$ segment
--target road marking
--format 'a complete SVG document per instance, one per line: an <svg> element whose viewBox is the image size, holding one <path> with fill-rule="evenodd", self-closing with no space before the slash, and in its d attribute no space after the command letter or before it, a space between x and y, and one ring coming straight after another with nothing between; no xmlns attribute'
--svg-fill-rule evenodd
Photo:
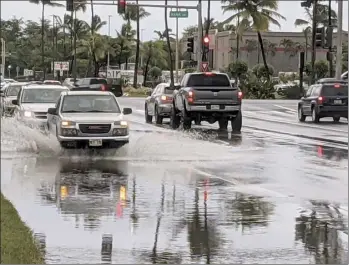
<svg viewBox="0 0 349 265"><path fill-rule="evenodd" d="M290 108L279 105L273 105L276 107L290 111L293 111L291 112L296 113L297 111L297 110Z"/></svg>
<svg viewBox="0 0 349 265"><path fill-rule="evenodd" d="M283 193L275 192L275 191L260 187L252 184L248 185L245 184L236 180L229 180L225 178L214 175L201 170L193 167L189 168L194 171L200 175L213 179L218 179L233 185L234 186L239 187L244 187L247 189L243 191L242 192L242 188L240 192L251 193L249 194L254 195L253 191L262 192L266 193L271 196L273 196L279 198L287 198L294 197L290 195L288 196ZM250 190L250 192L247 191Z"/></svg>

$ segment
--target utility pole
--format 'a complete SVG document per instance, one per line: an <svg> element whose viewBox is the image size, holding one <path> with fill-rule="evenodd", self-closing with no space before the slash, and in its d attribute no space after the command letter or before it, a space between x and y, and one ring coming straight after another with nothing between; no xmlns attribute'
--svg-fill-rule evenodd
<svg viewBox="0 0 349 265"><path fill-rule="evenodd" d="M311 65L312 71L311 73L310 84L313 84L315 81L315 73L314 68L316 57L316 31L317 23L316 19L317 15L317 4L318 0L314 0L313 5L313 14L312 33L312 48L311 61Z"/></svg>
<svg viewBox="0 0 349 265"><path fill-rule="evenodd" d="M175 62L175 66L176 76L175 80L177 80L174 82L178 83L179 79L178 73L179 61L179 43L178 34L179 36L178 30L179 32L178 28L179 24L178 21L178 17L176 17L176 47ZM179 11L178 4L178 0L176 0L176 3L177 9L175 10Z"/></svg>
<svg viewBox="0 0 349 265"><path fill-rule="evenodd" d="M110 29L110 20L112 16L113 15L109 15L108 18L108 35L109 39L111 37L110 34L111 36ZM108 48L107 59L107 71L109 70L110 66L110 53Z"/></svg>
<svg viewBox="0 0 349 265"><path fill-rule="evenodd" d="M76 50L77 42L76 25L76 9L74 12L73 27L74 27L74 57L73 74L74 82L76 82L77 74L77 58L76 54L77 48Z"/></svg>
<svg viewBox="0 0 349 265"><path fill-rule="evenodd" d="M337 48L336 59L336 70L335 77L336 79L340 79L342 72L342 49L343 37L342 39L343 31L343 1L338 1L338 24L337 39L336 44Z"/></svg>
<svg viewBox="0 0 349 265"><path fill-rule="evenodd" d="M198 37L196 50L197 58L197 71L200 72L201 68L202 60L203 36L202 17L202 2L203 1L199 0L197 8L198 12Z"/></svg>
<svg viewBox="0 0 349 265"><path fill-rule="evenodd" d="M54 79L56 76L56 72L54 68L55 58L55 51L56 53L55 48L55 15L52 15L52 53L53 51L52 56L52 71L54 75Z"/></svg>
<svg viewBox="0 0 349 265"><path fill-rule="evenodd" d="M332 47L332 33L330 36L331 39L327 38L328 43L329 61L329 69L330 77L334 76L333 75L333 64ZM328 11L328 33L331 32L331 33L333 32L332 25L332 13L331 4L331 0L329 0Z"/></svg>

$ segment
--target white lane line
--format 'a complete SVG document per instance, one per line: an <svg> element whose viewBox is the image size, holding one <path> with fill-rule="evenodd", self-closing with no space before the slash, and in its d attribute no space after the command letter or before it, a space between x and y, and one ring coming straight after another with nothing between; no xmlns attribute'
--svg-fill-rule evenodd
<svg viewBox="0 0 349 265"><path fill-rule="evenodd" d="M290 111L293 111L291 112L296 113L297 111L297 110L290 108L279 105L273 105L276 107Z"/></svg>
<svg viewBox="0 0 349 265"><path fill-rule="evenodd" d="M189 168L202 176L214 179L218 179L233 185L236 191L240 192L249 193L252 195L258 192L271 196L279 198L288 198L293 197L292 195L288 196L283 193L281 193L254 185L247 185L236 180L231 179L231 180L208 173L199 169L191 167L193 168Z"/></svg>

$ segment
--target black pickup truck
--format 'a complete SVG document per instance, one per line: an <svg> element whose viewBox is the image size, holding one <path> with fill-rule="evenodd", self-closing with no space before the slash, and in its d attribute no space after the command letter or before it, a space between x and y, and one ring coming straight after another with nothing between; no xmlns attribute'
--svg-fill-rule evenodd
<svg viewBox="0 0 349 265"><path fill-rule="evenodd" d="M92 77L94 78L84 78L80 79L73 84L73 87L70 88L71 91L101 91L106 91L111 92L117 97L119 97L123 95L123 93L121 84L117 84L114 79L98 78Z"/></svg>
<svg viewBox="0 0 349 265"><path fill-rule="evenodd" d="M202 121L206 121L212 124L218 121L220 130L226 130L230 120L233 132L241 132L242 122L241 104L242 94L237 87L232 87L228 75L222 73L202 72L204 73L197 72L199 73L189 73L185 74L182 80L181 85L179 90L175 90L173 97L173 104L170 117L170 124L171 128L176 129L182 124L183 129L190 129L193 121L195 121L197 125Z"/></svg>

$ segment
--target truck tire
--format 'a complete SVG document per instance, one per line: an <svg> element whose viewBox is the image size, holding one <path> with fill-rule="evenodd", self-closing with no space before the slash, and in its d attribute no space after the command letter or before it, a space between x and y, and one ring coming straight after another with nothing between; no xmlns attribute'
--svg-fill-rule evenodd
<svg viewBox="0 0 349 265"><path fill-rule="evenodd" d="M219 125L219 130L227 130L228 124L228 120L226 119L220 119L219 121L218 119Z"/></svg>
<svg viewBox="0 0 349 265"><path fill-rule="evenodd" d="M170 120L170 127L173 129L178 129L178 128L180 125L180 117L177 115L176 110L174 104L171 109Z"/></svg>
<svg viewBox="0 0 349 265"><path fill-rule="evenodd" d="M241 132L242 124L242 114L240 110L239 112L235 118L231 120L231 123L232 131L236 133L240 133Z"/></svg>
<svg viewBox="0 0 349 265"><path fill-rule="evenodd" d="M152 123L152 116L148 114L148 109L146 104L145 106L145 119L146 123Z"/></svg>
<svg viewBox="0 0 349 265"><path fill-rule="evenodd" d="M185 109L182 112L181 120L182 124L184 130L188 130L191 129L192 122L190 118L189 118Z"/></svg>

